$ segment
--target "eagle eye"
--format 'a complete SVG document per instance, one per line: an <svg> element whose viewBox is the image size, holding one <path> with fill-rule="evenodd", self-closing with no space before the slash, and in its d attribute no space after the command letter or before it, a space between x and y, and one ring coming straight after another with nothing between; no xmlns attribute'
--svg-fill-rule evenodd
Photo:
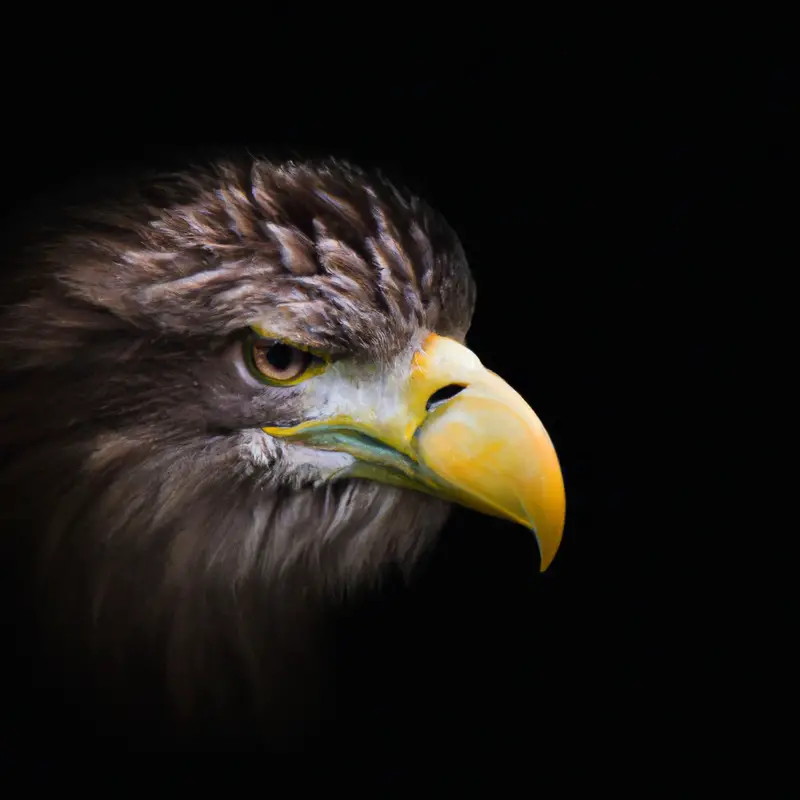
<svg viewBox="0 0 800 800"><path fill-rule="evenodd" d="M263 338L258 335L250 335L245 342L245 360L252 375L262 382L278 385L292 385L320 372L326 365L324 359L304 350L284 342Z"/></svg>

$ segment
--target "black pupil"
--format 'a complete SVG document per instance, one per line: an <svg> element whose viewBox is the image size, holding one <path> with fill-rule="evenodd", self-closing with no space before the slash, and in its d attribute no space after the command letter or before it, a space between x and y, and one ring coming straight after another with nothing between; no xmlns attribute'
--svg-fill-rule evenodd
<svg viewBox="0 0 800 800"><path fill-rule="evenodd" d="M284 371L290 367L294 359L295 353L294 348L284 344L275 344L266 352L266 357L271 366L280 371Z"/></svg>

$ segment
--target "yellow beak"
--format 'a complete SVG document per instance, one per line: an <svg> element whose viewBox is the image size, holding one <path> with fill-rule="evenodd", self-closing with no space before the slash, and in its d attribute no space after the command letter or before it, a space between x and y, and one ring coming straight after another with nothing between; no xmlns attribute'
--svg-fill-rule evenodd
<svg viewBox="0 0 800 800"><path fill-rule="evenodd" d="M264 428L270 435L298 440L310 446L348 452L358 459L345 475L363 477L426 492L494 516L510 519L533 530L539 545L542 572L551 564L561 541L565 516L565 491L556 451L543 425L521 396L498 376L484 368L473 352L452 340L431 333L412 362L409 380L402 390L402 401L390 414L370 409L347 409L347 413L329 419L309 421L293 428ZM450 398L430 405L431 396L443 387L453 387Z"/></svg>

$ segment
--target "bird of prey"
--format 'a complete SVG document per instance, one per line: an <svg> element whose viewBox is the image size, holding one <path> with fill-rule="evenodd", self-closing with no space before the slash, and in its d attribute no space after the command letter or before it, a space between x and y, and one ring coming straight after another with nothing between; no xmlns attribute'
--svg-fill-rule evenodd
<svg viewBox="0 0 800 800"><path fill-rule="evenodd" d="M86 705L95 725L147 717L157 707L175 730L213 729L231 715L246 716L268 741L280 741L313 695L317 609L378 578L388 564L408 570L435 539L453 502L527 526L536 534L544 571L560 546L565 514L564 486L554 446L529 404L465 345L477 291L455 231L423 201L382 178L337 160L279 163L251 157L148 178L101 202L74 210L67 225L18 254L0 323L3 587L15 633L30 655L30 673L65 704Z"/></svg>

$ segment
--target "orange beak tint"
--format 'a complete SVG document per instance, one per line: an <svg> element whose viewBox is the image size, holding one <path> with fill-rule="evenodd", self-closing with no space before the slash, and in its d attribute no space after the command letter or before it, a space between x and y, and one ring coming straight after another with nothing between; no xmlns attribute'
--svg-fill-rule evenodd
<svg viewBox="0 0 800 800"><path fill-rule="evenodd" d="M565 519L565 491L558 459L553 445L540 420L520 395L498 376L484 368L473 353L456 342L433 335L425 343L412 375L412 383L419 382L423 394L432 384L453 383L466 386L459 394L431 412L417 433L417 450L421 462L456 491L458 501L477 510L514 521L533 530L539 544L542 572L550 565L561 542Z"/></svg>

